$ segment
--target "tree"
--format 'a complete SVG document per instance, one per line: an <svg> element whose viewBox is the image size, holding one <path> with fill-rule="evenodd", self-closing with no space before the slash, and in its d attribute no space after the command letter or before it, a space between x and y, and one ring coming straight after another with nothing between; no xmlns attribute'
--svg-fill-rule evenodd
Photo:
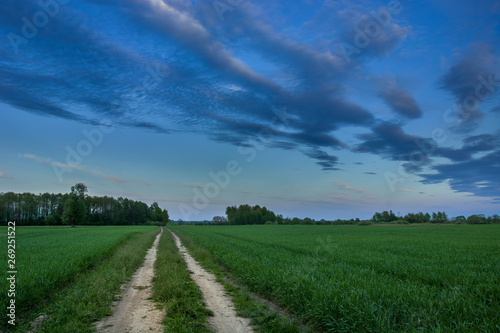
<svg viewBox="0 0 500 333"><path fill-rule="evenodd" d="M45 224L48 225L59 225L61 222L61 217L57 214L49 214L45 219Z"/></svg>
<svg viewBox="0 0 500 333"><path fill-rule="evenodd" d="M76 196L81 199L85 199L85 196L88 191L88 189L86 185L82 183L77 183L77 184L71 187L71 194Z"/></svg>
<svg viewBox="0 0 500 333"><path fill-rule="evenodd" d="M237 211L237 207L235 206L228 206L226 209L226 213L227 219L229 224L236 224L235 220L236 220Z"/></svg>
<svg viewBox="0 0 500 333"><path fill-rule="evenodd" d="M168 211L164 209L162 211L161 217L162 215L162 220L165 224L165 225L170 221Z"/></svg>
<svg viewBox="0 0 500 333"><path fill-rule="evenodd" d="M154 202L150 207L151 216L151 220L161 222L162 220L162 210L159 206L157 202Z"/></svg>
<svg viewBox="0 0 500 333"><path fill-rule="evenodd" d="M443 223L448 221L448 218L446 213L444 212L440 212L436 213L432 213L432 218L431 222L436 223Z"/></svg>
<svg viewBox="0 0 500 333"><path fill-rule="evenodd" d="M381 213L376 212L372 218L373 221L376 222L390 222L398 219L398 217L390 210L389 212L385 211L384 211Z"/></svg>
<svg viewBox="0 0 500 333"><path fill-rule="evenodd" d="M382 220L382 214L378 212L377 212L373 215L372 220L375 222L381 222Z"/></svg>
<svg viewBox="0 0 500 333"><path fill-rule="evenodd" d="M73 197L65 201L63 217L62 220L64 224L71 224L71 227L75 227L75 224L82 224L85 222L86 212L85 202L81 199L77 197Z"/></svg>
<svg viewBox="0 0 500 333"><path fill-rule="evenodd" d="M87 191L87 186L82 183L77 183L76 185L71 187L70 198L66 200L64 206L64 210L62 220L64 224L71 224L71 227L75 227L75 224L83 224L85 221L87 213L87 210L85 202L85 194Z"/></svg>
<svg viewBox="0 0 500 333"><path fill-rule="evenodd" d="M315 223L316 222L312 219L308 217L304 218L300 223L300 224L307 225L314 225Z"/></svg>
<svg viewBox="0 0 500 333"><path fill-rule="evenodd" d="M472 224L483 224L487 223L487 219L486 219L484 214L474 214L468 217L467 218L467 223Z"/></svg>
<svg viewBox="0 0 500 333"><path fill-rule="evenodd" d="M225 218L227 217L219 216L214 216L212 220L213 223L216 224L227 224L228 222L229 221Z"/></svg>

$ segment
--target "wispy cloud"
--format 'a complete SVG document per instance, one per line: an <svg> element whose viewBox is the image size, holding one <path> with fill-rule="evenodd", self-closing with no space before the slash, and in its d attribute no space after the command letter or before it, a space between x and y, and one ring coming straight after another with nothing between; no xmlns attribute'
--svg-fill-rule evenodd
<svg viewBox="0 0 500 333"><path fill-rule="evenodd" d="M117 183L124 183L131 182L128 180L123 178L117 177L113 175L106 174L99 171L94 170L89 172L92 173L92 174L105 179L112 182Z"/></svg>
<svg viewBox="0 0 500 333"><path fill-rule="evenodd" d="M36 161L36 163L53 165L59 167L83 171L84 167L80 165L74 165L55 161L50 158L45 158L37 156L33 154L26 153L24 154L19 154L18 156L22 158L29 159Z"/></svg>
<svg viewBox="0 0 500 333"><path fill-rule="evenodd" d="M236 191L237 193L248 194L261 194L262 192L245 191Z"/></svg>
<svg viewBox="0 0 500 333"><path fill-rule="evenodd" d="M338 203L346 203L355 205L359 205L361 203L360 202L359 198L354 198L344 195L327 195L326 197L325 195L326 201Z"/></svg>
<svg viewBox="0 0 500 333"><path fill-rule="evenodd" d="M179 187L193 188L202 189L204 188L204 186L200 184L180 184Z"/></svg>
<svg viewBox="0 0 500 333"><path fill-rule="evenodd" d="M365 194L372 194L366 190L362 188L356 187L354 187L346 183L339 181L329 180L328 182L332 183L337 184L340 189L353 192Z"/></svg>
<svg viewBox="0 0 500 333"><path fill-rule="evenodd" d="M407 192L421 194L425 194L425 192L412 190L408 189L400 189L399 191L403 192Z"/></svg>
<svg viewBox="0 0 500 333"><path fill-rule="evenodd" d="M107 174L95 168L91 168L81 165L75 165L64 163L59 162L49 158L40 157L33 154L26 153L17 155L21 158L30 159L35 161L41 164L46 164L57 167L63 168L67 168L73 170L77 170L97 177L102 178L115 183L123 183L131 181L116 176Z"/></svg>

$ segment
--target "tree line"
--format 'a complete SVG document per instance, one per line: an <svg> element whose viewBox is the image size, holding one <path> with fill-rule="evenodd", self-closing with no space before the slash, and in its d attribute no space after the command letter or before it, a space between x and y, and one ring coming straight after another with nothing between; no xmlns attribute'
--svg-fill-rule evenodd
<svg viewBox="0 0 500 333"><path fill-rule="evenodd" d="M487 217L483 214L474 214L467 217L463 216L458 216L450 219L445 212L433 212L432 214L419 212L420 213L409 213L404 216L398 216L391 211L383 211L382 213L376 212L371 220L376 223L396 223L400 224L427 223L456 223L479 224L483 224L500 223L500 216L496 214Z"/></svg>
<svg viewBox="0 0 500 333"><path fill-rule="evenodd" d="M475 214L467 217L463 216L458 216L450 219L445 212L434 212L430 214L421 212L417 213L409 213L404 216L398 216L392 210L375 213L371 220L347 219L325 220L326 219L316 220L308 217L304 218L293 217L293 218L288 217L284 218L282 214L277 214L265 207L244 204L239 206L230 206L226 208L226 217L222 216L214 216L212 221L195 222L192 224L207 225L224 225L259 224L316 225L365 225L381 223L400 224L427 223L456 223L481 224L500 223L500 218L497 214L487 217L483 214ZM176 224L185 224L180 219Z"/></svg>
<svg viewBox="0 0 500 333"><path fill-rule="evenodd" d="M71 192L63 194L45 193L41 194L8 192L0 194L0 222L16 221L16 225L61 225L66 224L73 225L77 224L100 225L164 224L169 221L168 211L159 207L158 203L155 202L149 206L143 202L121 197L117 198L106 196L93 196L87 195L87 186L80 183L71 187Z"/></svg>

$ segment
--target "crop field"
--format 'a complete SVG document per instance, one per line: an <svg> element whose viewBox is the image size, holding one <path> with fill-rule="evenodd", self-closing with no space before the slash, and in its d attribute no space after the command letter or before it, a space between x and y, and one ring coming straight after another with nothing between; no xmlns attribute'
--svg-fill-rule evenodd
<svg viewBox="0 0 500 333"><path fill-rule="evenodd" d="M153 230L158 227L136 226L88 227L80 226L76 228L58 227L16 227L16 268L17 272L16 291L16 307L19 313L35 304L46 295L74 279L76 274L92 267L114 251L120 243L135 233L145 233ZM8 290L6 276L6 268L0 274L0 287L2 291ZM7 249L7 228L3 227L0 236L0 241ZM6 291L1 293L0 303L2 308L6 308L8 300ZM3 267L7 268L7 251L0 251L0 257Z"/></svg>
<svg viewBox="0 0 500 333"><path fill-rule="evenodd" d="M235 280L262 296L278 304L320 331L350 332L355 331L385 332L396 331L457 331L498 332L500 328L500 225L416 226L266 226L179 226L170 228L182 238L191 238L196 245L208 250L213 259L229 271Z"/></svg>

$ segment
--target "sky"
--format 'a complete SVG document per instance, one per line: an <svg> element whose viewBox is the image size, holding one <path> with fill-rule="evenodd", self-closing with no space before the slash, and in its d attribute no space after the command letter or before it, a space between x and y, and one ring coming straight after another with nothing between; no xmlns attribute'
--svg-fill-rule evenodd
<svg viewBox="0 0 500 333"><path fill-rule="evenodd" d="M156 202L175 220L211 220L214 215L224 215L226 206L244 204L261 205L287 217L323 219L370 218L374 213L389 209L397 213L446 211L449 216L500 213L500 0L359 1L139 0L3 0L0 6L0 192L67 193L78 181L87 184L90 195L124 197L149 203Z"/></svg>

